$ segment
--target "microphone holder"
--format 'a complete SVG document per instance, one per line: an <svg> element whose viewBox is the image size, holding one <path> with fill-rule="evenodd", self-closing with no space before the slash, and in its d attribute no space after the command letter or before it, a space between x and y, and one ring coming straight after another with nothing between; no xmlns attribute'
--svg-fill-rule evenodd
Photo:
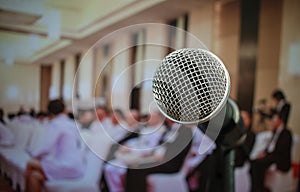
<svg viewBox="0 0 300 192"><path fill-rule="evenodd" d="M215 142L217 147L212 154L208 157L210 162L208 166L210 170L208 176L206 185L206 192L224 191L225 192L235 192L234 176L235 154L234 148L239 145L243 143L246 137L246 130L245 128L237 106L233 100L229 98L225 106L226 108L226 112L223 124L220 133L217 137ZM203 126L199 127L204 133L208 123L204 124L200 124Z"/></svg>

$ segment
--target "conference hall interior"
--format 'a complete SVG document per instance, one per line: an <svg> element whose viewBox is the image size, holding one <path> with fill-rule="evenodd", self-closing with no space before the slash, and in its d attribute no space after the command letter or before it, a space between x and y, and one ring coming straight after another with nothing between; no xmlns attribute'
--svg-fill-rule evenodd
<svg viewBox="0 0 300 192"><path fill-rule="evenodd" d="M225 191L230 192L300 192L299 174L300 152L300 55L300 0L98 0L0 0L0 191L17 192L57 191L70 192L147 192L203 192ZM217 98L218 91L209 91L215 84L212 71L204 69L212 60L193 54L205 51L212 55L227 69L230 79L228 96L222 102L232 101L237 110L230 126L219 120L214 124L215 117L219 117L223 108L203 122L182 123L175 118L169 118L170 110L179 108L178 117L189 111L180 110L188 103L193 106L193 100L179 100L191 92L200 100L208 95L208 106ZM159 75L168 74L176 80L183 78L188 84L200 76L208 79L182 88L177 81L178 86L170 87L158 77L157 68L168 61L179 70L162 70ZM181 68L176 60L178 55L186 61ZM162 86L162 95L157 96L156 86ZM197 89L203 81L205 89ZM194 55L181 56L185 51ZM189 75L195 71L193 78Z"/></svg>

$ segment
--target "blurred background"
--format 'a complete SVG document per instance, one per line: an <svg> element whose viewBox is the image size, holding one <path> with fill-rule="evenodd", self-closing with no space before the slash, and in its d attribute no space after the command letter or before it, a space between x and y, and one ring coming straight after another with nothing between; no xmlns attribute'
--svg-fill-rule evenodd
<svg viewBox="0 0 300 192"><path fill-rule="evenodd" d="M111 103L110 98L115 97L115 105L122 109L126 108L125 103L129 103L130 107L138 108L142 113L146 113L152 101L151 87L146 83L141 83L144 79L151 78L159 61L176 48L195 47L199 45L176 30L171 30L150 25L140 25L109 38L108 35L124 27L136 24L155 23L170 25L187 31L203 42L205 46L222 60L229 71L231 78L231 97L236 100L242 110L252 111L259 105L261 100L265 100L267 105L272 106L271 94L273 90L279 88L283 90L292 107L290 115L289 126L293 132L300 134L299 122L300 106L299 102L300 90L300 26L298 21L300 17L300 0L292 0L161 0L64 0L0 0L0 107L4 109L5 113L13 113L22 108L26 109L45 110L49 99L60 97L67 103L68 110L72 111L72 98L84 105L95 99L100 102ZM153 64L141 65L134 65L125 76L125 81L121 81L116 89L112 89L115 82L123 71L133 64L152 59L156 60ZM164 46L150 45L146 42L168 45ZM95 46L92 45L105 37L105 40Z"/></svg>

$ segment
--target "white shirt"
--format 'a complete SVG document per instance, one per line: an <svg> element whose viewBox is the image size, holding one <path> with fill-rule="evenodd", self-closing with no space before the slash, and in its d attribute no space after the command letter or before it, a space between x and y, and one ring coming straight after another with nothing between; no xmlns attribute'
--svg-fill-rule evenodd
<svg viewBox="0 0 300 192"><path fill-rule="evenodd" d="M40 157L43 170L49 180L53 180L69 178L75 178L80 176L84 174L85 165L82 157L80 151L78 144L79 139L76 125L74 121L70 119L64 114L60 114L55 118L50 121L45 127L46 131L46 136L43 144L37 149L29 152L32 157Z"/></svg>
<svg viewBox="0 0 300 192"><path fill-rule="evenodd" d="M110 118L106 118L101 121L98 120L98 119L93 122L92 123L90 126L90 130L93 132L101 132L112 126L111 120Z"/></svg>
<svg viewBox="0 0 300 192"><path fill-rule="evenodd" d="M0 124L0 145L3 146L10 146L14 144L14 136L12 132L11 131L11 130L1 123Z"/></svg>
<svg viewBox="0 0 300 192"><path fill-rule="evenodd" d="M277 112L280 112L285 103L286 102L282 99L278 104L276 108Z"/></svg>

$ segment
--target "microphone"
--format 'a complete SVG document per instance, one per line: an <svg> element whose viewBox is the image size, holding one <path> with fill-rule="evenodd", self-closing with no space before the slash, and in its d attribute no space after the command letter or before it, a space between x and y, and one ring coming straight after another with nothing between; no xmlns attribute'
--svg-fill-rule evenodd
<svg viewBox="0 0 300 192"><path fill-rule="evenodd" d="M234 192L234 147L242 143L246 139L245 129L239 111L238 107L234 101L229 98L230 86L230 78L227 69L219 58L215 55L207 50L192 48L185 48L173 52L166 56L158 67L154 75L152 88L154 99L160 111L168 118L180 124L198 124L198 128L216 142L217 147L210 156L208 161L213 161L208 165L214 171L209 175L205 185L207 185L206 191L217 191ZM213 167L222 167L221 170L214 169ZM219 170L223 176L219 178ZM220 161L214 161L221 157Z"/></svg>
<svg viewBox="0 0 300 192"><path fill-rule="evenodd" d="M152 88L154 99L160 111L169 119L180 124L198 124L198 128L216 142L216 144L232 148L242 143L245 138L245 130L238 107L234 101L229 97L230 87L230 79L228 71L222 61L214 54L204 49L188 48L184 48L173 52L166 56L158 67L154 75Z"/></svg>
<svg viewBox="0 0 300 192"><path fill-rule="evenodd" d="M227 69L219 58L209 51L203 49L185 48L172 52L164 58L161 64L157 69L154 75L153 82L153 93L154 99L160 111L168 118L180 124L189 124L202 123L208 121L217 115L225 105L230 91L230 78Z"/></svg>

